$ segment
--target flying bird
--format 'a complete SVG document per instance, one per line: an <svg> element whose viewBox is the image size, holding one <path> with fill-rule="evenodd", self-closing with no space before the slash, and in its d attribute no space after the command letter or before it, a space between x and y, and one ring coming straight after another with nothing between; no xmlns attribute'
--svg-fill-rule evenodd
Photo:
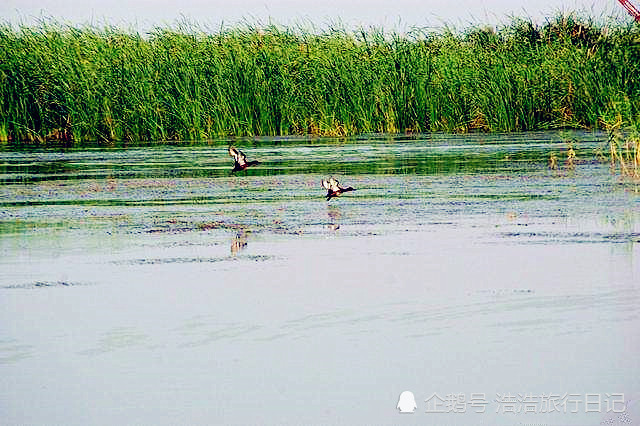
<svg viewBox="0 0 640 426"><path fill-rule="evenodd" d="M249 167L261 163L258 161L246 161L246 155L242 152L236 149L235 147L231 146L229 149L229 154L234 160L234 165L233 172L240 171L244 170Z"/></svg>
<svg viewBox="0 0 640 426"><path fill-rule="evenodd" d="M356 189L352 187L343 188L345 187L340 186L338 181L332 177L328 180L324 179L322 181L322 186L328 191L326 197L327 201L334 197L340 196L343 192L353 191Z"/></svg>

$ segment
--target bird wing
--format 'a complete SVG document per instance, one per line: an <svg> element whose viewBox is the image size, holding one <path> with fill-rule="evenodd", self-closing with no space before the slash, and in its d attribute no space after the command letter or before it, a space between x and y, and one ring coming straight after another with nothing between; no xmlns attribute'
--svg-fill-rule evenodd
<svg viewBox="0 0 640 426"><path fill-rule="evenodd" d="M233 157L235 162L236 162L241 166L245 164L246 164L246 158L245 154L238 150L234 147L230 147L229 150L229 155Z"/></svg>
<svg viewBox="0 0 640 426"><path fill-rule="evenodd" d="M230 156L232 156L236 162L239 155L239 154L236 148L232 146L230 146L228 151Z"/></svg>
<svg viewBox="0 0 640 426"><path fill-rule="evenodd" d="M337 180L332 177L333 178L330 178L328 183L329 185L329 189L334 192L338 191L341 189Z"/></svg>
<svg viewBox="0 0 640 426"><path fill-rule="evenodd" d="M328 181L324 179L322 181L322 185L325 189L330 190L330 185Z"/></svg>

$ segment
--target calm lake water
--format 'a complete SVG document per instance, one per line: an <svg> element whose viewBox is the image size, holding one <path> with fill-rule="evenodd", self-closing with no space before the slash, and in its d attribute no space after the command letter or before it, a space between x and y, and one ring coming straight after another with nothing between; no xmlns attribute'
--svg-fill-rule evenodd
<svg viewBox="0 0 640 426"><path fill-rule="evenodd" d="M621 424L626 416L640 422L638 409L616 414L640 392L640 202L637 185L623 182L597 154L605 148L606 135L595 133L529 133L498 135L376 137L347 140L239 140L233 143L261 165L233 175L226 140L210 144L58 150L0 150L0 416L2 424L112 425L117 424L261 424L582 425ZM330 176L358 189L327 202L320 180ZM565 164L569 142L577 155L574 166ZM559 160L557 169L548 168L552 154Z"/></svg>

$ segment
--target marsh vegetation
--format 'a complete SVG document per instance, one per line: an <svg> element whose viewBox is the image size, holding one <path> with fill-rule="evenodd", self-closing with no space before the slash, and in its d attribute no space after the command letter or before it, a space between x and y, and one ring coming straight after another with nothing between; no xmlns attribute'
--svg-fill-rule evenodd
<svg viewBox="0 0 640 426"><path fill-rule="evenodd" d="M520 19L500 28L472 28L465 31L416 29L404 35L375 29L349 31L340 28L317 31L271 25L262 27L246 25L211 32L186 24L173 29L158 28L147 35L115 28L73 27L46 22L37 27L0 27L0 140L16 142L61 141L65 143L160 140L203 140L225 136L288 135L340 136L373 133L494 131L505 132L567 128L602 128L619 121L625 126L638 120L640 104L640 31L635 25L601 24L572 15L555 17L542 26Z"/></svg>

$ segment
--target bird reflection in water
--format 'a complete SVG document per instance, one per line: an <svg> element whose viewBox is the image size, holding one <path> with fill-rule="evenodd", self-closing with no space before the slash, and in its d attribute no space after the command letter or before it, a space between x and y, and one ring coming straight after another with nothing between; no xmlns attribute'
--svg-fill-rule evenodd
<svg viewBox="0 0 640 426"><path fill-rule="evenodd" d="M341 217L341 212L339 206L335 205L336 204L332 204L327 206L327 213L329 221L327 228L333 231L339 230L340 226L339 222Z"/></svg>
<svg viewBox="0 0 640 426"><path fill-rule="evenodd" d="M245 249L247 245L248 233L250 232L245 229L240 229L233 238L231 244L231 256L235 256L241 251Z"/></svg>

